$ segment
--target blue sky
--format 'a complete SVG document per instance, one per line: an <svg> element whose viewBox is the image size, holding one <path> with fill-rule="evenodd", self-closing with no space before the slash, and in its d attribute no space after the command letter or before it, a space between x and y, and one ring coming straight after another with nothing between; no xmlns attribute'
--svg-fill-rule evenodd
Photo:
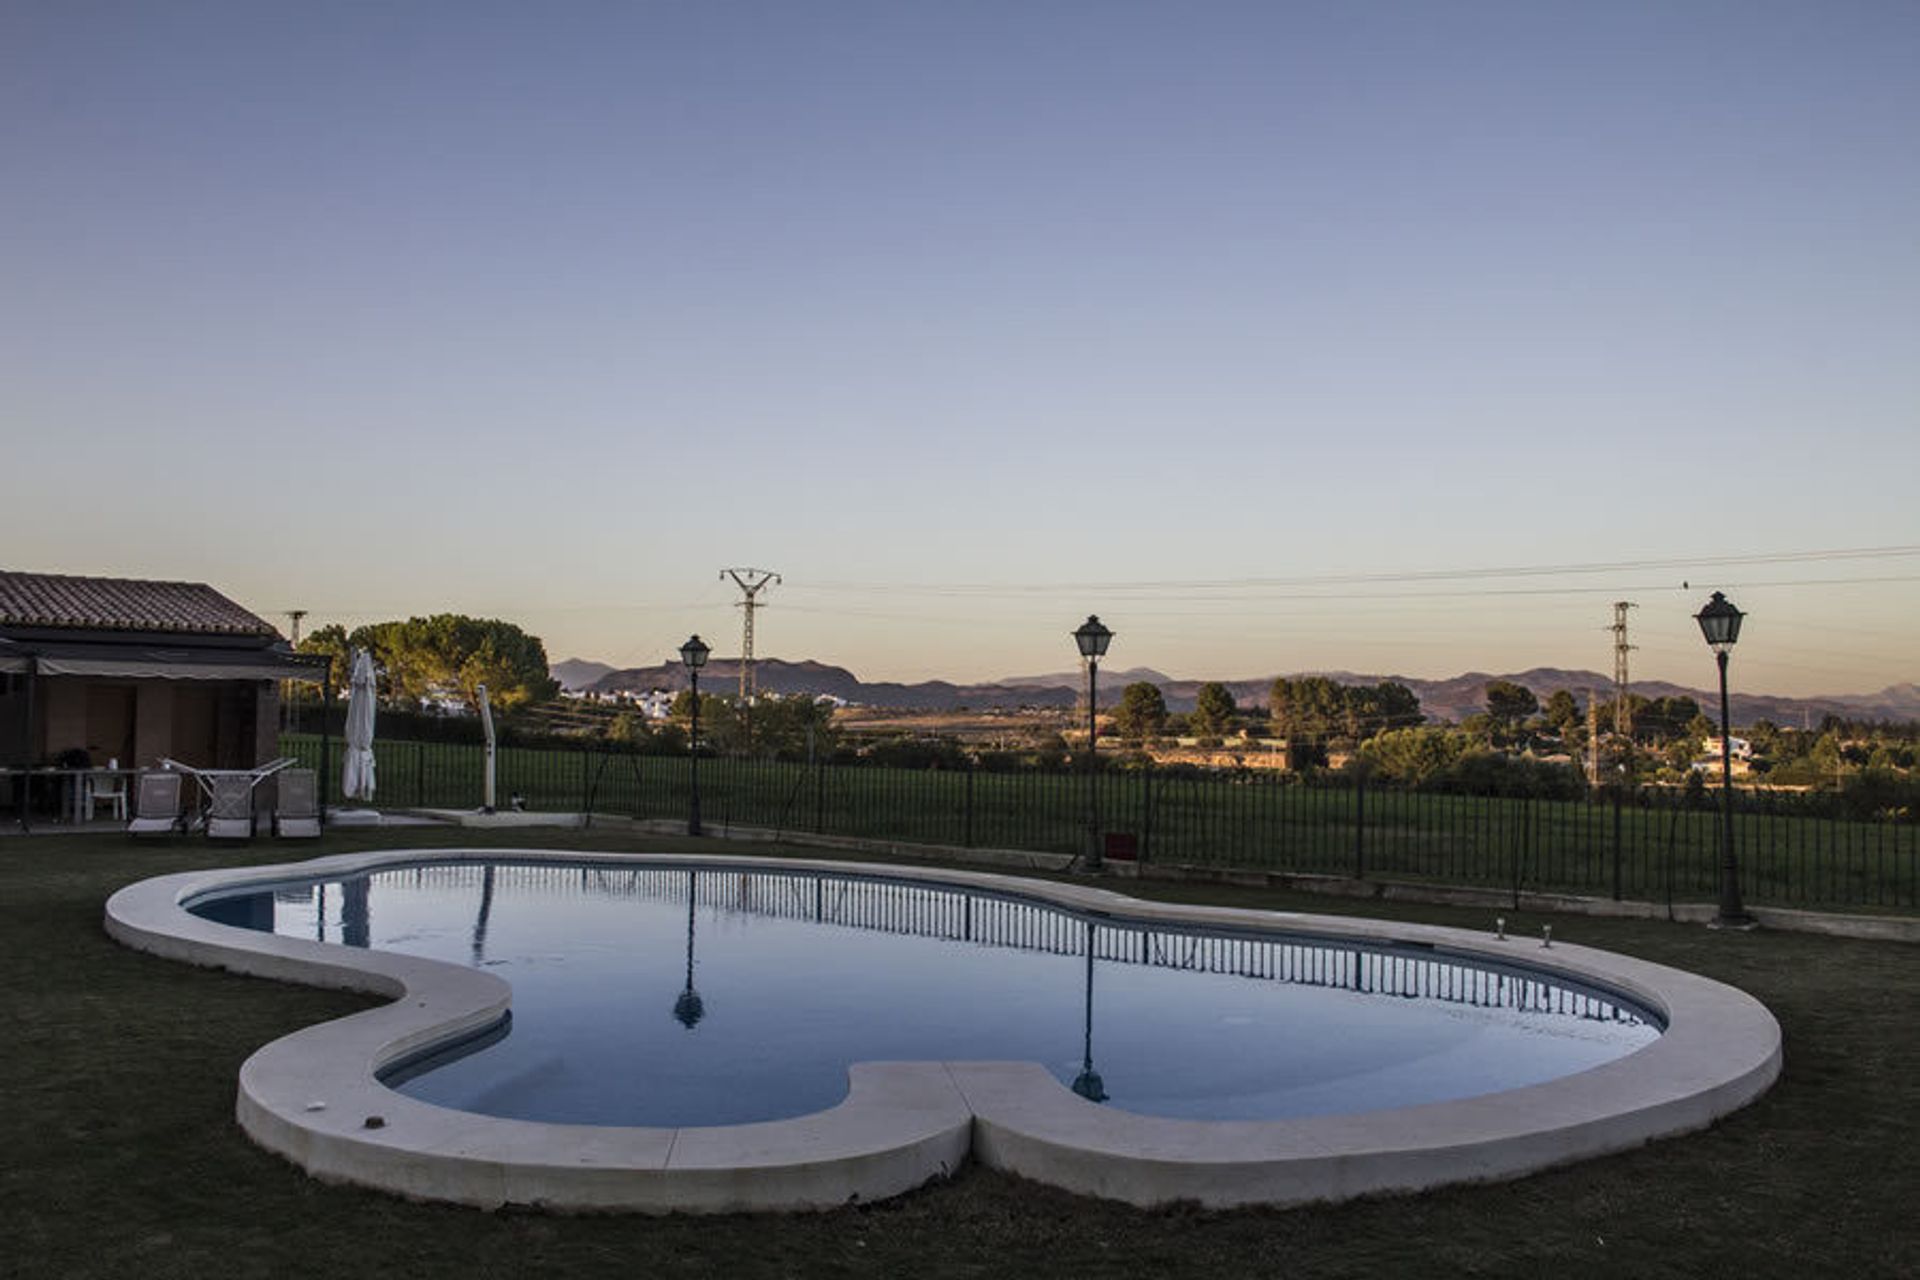
<svg viewBox="0 0 1920 1280"><path fill-rule="evenodd" d="M1428 676L1546 664L1607 668L1611 599L1636 599L1636 673L1705 685L1713 672L1688 616L1719 586L1754 615L1738 659L1750 686L1784 693L1862 691L1920 677L1911 637L1920 621L1920 147L1920 6L1900 4L167 4L16 1L0 13L0 528L5 568L206 579L262 613L305 606L314 624L450 609L509 617L548 639L552 654L653 662L693 631L738 648L724 565L780 569L757 635L761 654L842 662L869 677L989 677L1070 666L1068 629L1096 610L1120 632L1111 661L1204 677L1329 667ZM1864 559L1724 560L1842 548L1900 548Z"/></svg>

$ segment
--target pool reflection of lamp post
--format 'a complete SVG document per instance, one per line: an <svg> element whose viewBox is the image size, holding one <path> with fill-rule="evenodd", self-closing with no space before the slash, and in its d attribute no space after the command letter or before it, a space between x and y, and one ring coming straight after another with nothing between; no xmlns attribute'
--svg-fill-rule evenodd
<svg viewBox="0 0 1920 1280"><path fill-rule="evenodd" d="M1737 641L1744 614L1717 590L1696 617L1704 637L1716 655L1720 683L1723 792L1723 822L1720 903L1712 927L1743 929L1753 928L1757 922L1745 911L1740 888L1735 850L1731 772L1731 745L1728 676L1729 653Z"/></svg>
<svg viewBox="0 0 1920 1280"><path fill-rule="evenodd" d="M685 984L673 1007L673 1017L691 1031L704 1016L704 1003L693 984L695 915L696 895L696 873L689 871L688 877L687 946Z"/></svg>
<svg viewBox="0 0 1920 1280"><path fill-rule="evenodd" d="M363 874L346 878L341 882L342 896L342 943L349 947L370 948L371 931L370 922L370 877Z"/></svg>
<svg viewBox="0 0 1920 1280"><path fill-rule="evenodd" d="M495 866L490 862L483 870L480 899L471 940L471 951L473 966L478 967L484 964L486 942L495 890Z"/></svg>
<svg viewBox="0 0 1920 1280"><path fill-rule="evenodd" d="M1085 996L1083 1030L1083 1066L1069 1087L1074 1093L1095 1103L1103 1102L1108 1098L1102 1078L1091 1063L1091 1031L1093 1004L1093 970L1095 954L1095 927L1090 920L1085 927L1086 962L1085 973Z"/></svg>
<svg viewBox="0 0 1920 1280"><path fill-rule="evenodd" d="M695 633L679 650L690 675L691 692L690 771L691 790L688 829L689 836L697 837L702 835L698 770L699 748L699 723L700 701L698 682L700 668L704 666L711 649Z"/></svg>
<svg viewBox="0 0 1920 1280"><path fill-rule="evenodd" d="M1097 669L1099 659L1105 655L1114 633L1100 622L1097 615L1090 615L1086 621L1072 633L1087 669L1088 681L1088 734L1087 765L1088 845L1085 865L1090 874L1103 871L1103 852L1101 845L1097 782Z"/></svg>

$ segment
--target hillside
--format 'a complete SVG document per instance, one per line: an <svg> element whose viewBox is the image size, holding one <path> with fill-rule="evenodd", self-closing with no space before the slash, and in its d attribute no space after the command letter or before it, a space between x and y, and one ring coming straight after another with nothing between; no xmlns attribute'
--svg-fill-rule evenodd
<svg viewBox="0 0 1920 1280"><path fill-rule="evenodd" d="M934 711L1027 707L1073 707L1084 686L1084 675L1071 671L974 684L865 682L846 668L816 661L757 660L757 686L766 693L827 695L866 706ZM1469 672L1444 680L1336 671L1291 673L1324 676L1349 684L1372 684L1388 679L1405 685L1419 697L1424 712L1432 719L1457 721L1483 709L1485 685L1496 679L1525 685L1543 701L1562 688L1584 701L1590 689L1607 696L1612 678L1592 671L1539 667L1516 673ZM1920 720L1920 686L1904 682L1873 694L1802 698L1735 692L1732 699L1734 720L1745 724L1764 717L1786 726L1814 722L1829 714L1884 720ZM604 692L684 689L688 684L685 668L677 663L617 670L598 663L571 660L554 666L554 675L569 687ZM1172 710L1191 710L1202 681L1175 679L1147 668L1101 672L1101 704L1112 705L1126 684L1145 679L1161 688ZM1718 692L1658 681L1634 681L1630 690L1645 697L1690 696L1710 707ZM1274 676L1221 681L1242 705L1264 706ZM737 686L739 660L715 657L704 670L703 685L718 694ZM593 680L576 686L569 678L599 668Z"/></svg>
<svg viewBox="0 0 1920 1280"><path fill-rule="evenodd" d="M1076 696L1073 687L1032 687L1007 683L961 685L940 681L906 684L894 682L864 682L845 668L812 661L791 662L775 659L757 659L755 684L763 692L837 697L849 702L872 706L944 711L965 707L1072 706ZM595 692L678 690L689 687L687 672L681 663L668 663L655 666L611 671L589 686ZM705 688L722 694L738 687L739 658L710 658L701 678Z"/></svg>
<svg viewBox="0 0 1920 1280"><path fill-rule="evenodd" d="M574 658L550 664L550 674L565 690L576 692L586 689L605 676L615 670L611 665L599 662Z"/></svg>

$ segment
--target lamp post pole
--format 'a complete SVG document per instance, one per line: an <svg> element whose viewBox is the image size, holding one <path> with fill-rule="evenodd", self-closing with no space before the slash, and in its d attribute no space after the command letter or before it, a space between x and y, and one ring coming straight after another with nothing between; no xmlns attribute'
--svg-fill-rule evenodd
<svg viewBox="0 0 1920 1280"><path fill-rule="evenodd" d="M1696 618L1706 639L1715 652L1719 675L1721 715L1723 813L1720 899L1717 914L1711 924L1713 928L1750 929L1757 923L1744 907L1740 886L1735 847L1733 798L1731 783L1731 741L1728 669L1730 651L1737 641L1744 614L1716 591Z"/></svg>
<svg viewBox="0 0 1920 1280"><path fill-rule="evenodd" d="M710 649L696 633L681 647L681 654L690 676L691 686L690 771L690 802L688 830L689 837L702 836L699 782L699 726L700 698L698 684L698 671L706 662Z"/></svg>
<svg viewBox="0 0 1920 1280"><path fill-rule="evenodd" d="M1105 869L1101 840L1097 764L1097 668L1099 659L1105 654L1114 633L1100 622L1097 615L1091 615L1073 634L1079 651L1086 663L1088 675L1088 744L1086 764L1087 777L1088 841L1085 865L1089 874L1099 874Z"/></svg>
<svg viewBox="0 0 1920 1280"><path fill-rule="evenodd" d="M1093 873L1104 870L1104 852L1102 848L1098 787L1097 742L1097 658L1087 660L1088 684L1088 785L1089 845L1088 867Z"/></svg>
<svg viewBox="0 0 1920 1280"><path fill-rule="evenodd" d="M690 743L690 802L688 834L694 838L702 835L701 811L699 781L699 726L700 698L698 686L698 668L691 671L691 691L692 697Z"/></svg>

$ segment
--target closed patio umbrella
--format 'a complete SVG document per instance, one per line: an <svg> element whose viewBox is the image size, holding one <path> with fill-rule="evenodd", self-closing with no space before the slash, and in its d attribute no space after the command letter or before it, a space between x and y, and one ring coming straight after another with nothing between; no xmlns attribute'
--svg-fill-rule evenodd
<svg viewBox="0 0 1920 1280"><path fill-rule="evenodd" d="M347 798L370 802L375 795L375 764L372 746L374 737L376 692L374 665L367 650L357 651L352 669L345 734L345 748L341 787Z"/></svg>

